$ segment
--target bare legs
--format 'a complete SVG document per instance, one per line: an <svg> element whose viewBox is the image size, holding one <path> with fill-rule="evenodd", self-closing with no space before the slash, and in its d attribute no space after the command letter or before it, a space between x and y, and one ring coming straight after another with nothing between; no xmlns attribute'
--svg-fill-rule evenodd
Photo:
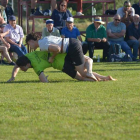
<svg viewBox="0 0 140 140"><path fill-rule="evenodd" d="M4 46L0 46L0 52L2 52L3 57L5 57L10 64L12 61L8 53L8 51L6 47Z"/></svg>

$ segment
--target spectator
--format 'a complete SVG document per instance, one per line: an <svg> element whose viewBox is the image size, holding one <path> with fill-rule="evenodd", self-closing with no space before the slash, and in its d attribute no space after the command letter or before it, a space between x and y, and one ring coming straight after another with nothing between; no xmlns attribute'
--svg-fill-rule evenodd
<svg viewBox="0 0 140 140"><path fill-rule="evenodd" d="M129 46L133 48L133 55L136 59L137 58L138 50L140 43L140 24L139 17L140 19L139 15L135 14L133 18L133 23L130 24L127 29L126 38L125 38Z"/></svg>
<svg viewBox="0 0 140 140"><path fill-rule="evenodd" d="M61 32L61 37L64 38L73 38L77 39L78 38L82 43L82 39L79 31L75 26L74 28L74 18L72 17L68 17L66 21L66 27L63 28Z"/></svg>
<svg viewBox="0 0 140 140"><path fill-rule="evenodd" d="M82 1L84 0L67 0L67 2L70 1L76 1L77 3L77 11L76 15L79 16L83 16L84 14L82 12Z"/></svg>
<svg viewBox="0 0 140 140"><path fill-rule="evenodd" d="M130 55L133 61L136 61L136 59L133 55L130 48L126 42L125 43L124 38L126 31L126 25L124 23L120 22L121 20L121 19L120 15L116 14L114 17L114 21L109 23L108 22L107 29L108 40L110 44L110 45L119 44L121 45L121 48L125 53Z"/></svg>
<svg viewBox="0 0 140 140"><path fill-rule="evenodd" d="M139 2L135 4L132 5L133 9L134 7L135 13L136 15L137 13L140 17L140 0L139 1Z"/></svg>
<svg viewBox="0 0 140 140"><path fill-rule="evenodd" d="M43 28L42 35L42 37L49 36L51 35L60 37L60 34L58 29L54 27L53 26L54 23L52 19L48 19L47 21L46 19L46 26L47 27Z"/></svg>
<svg viewBox="0 0 140 140"><path fill-rule="evenodd" d="M10 48L10 44L5 41L4 36L8 34L10 32L8 31L4 33L3 34L3 29L5 25L6 24L1 24L0 27L0 33L1 31L0 36L0 51L2 54L2 56L6 58L8 62L7 64L2 58L1 62L2 64L15 65L14 61L13 63L9 55L8 50Z"/></svg>
<svg viewBox="0 0 140 140"><path fill-rule="evenodd" d="M125 1L124 4L125 5L117 10L117 14L119 14L121 18L121 22L125 23L126 27L130 24L131 24L132 20L133 22L133 17L135 13L135 12L134 8L131 7L131 3L129 1Z"/></svg>
<svg viewBox="0 0 140 140"><path fill-rule="evenodd" d="M61 0L58 6L58 8L53 11L51 18L52 19L54 20L54 27L58 28L61 34L61 29L66 26L66 22L65 24L67 18L70 17L72 17L72 15L68 9L67 11L67 1L65 0Z"/></svg>
<svg viewBox="0 0 140 140"><path fill-rule="evenodd" d="M35 8L37 3L37 0L31 0L31 16L33 16L35 12ZM53 11L56 7L56 0L51 0L51 10ZM39 1L43 1L45 0L41 0Z"/></svg>
<svg viewBox="0 0 140 140"><path fill-rule="evenodd" d="M89 49L89 57L92 58L93 58L94 48L104 49L103 50L103 60L104 62L106 57L108 58L107 61L109 58L109 50L110 46L107 40L106 30L104 26L103 27L104 22L102 21L101 17L95 17L94 23L93 23L87 27L86 32L86 39L88 43Z"/></svg>
<svg viewBox="0 0 140 140"><path fill-rule="evenodd" d="M12 8L9 3L8 5L7 3L5 10L6 15L7 19L10 17L10 16L14 15L14 13ZM7 20L7 24L8 24L8 20Z"/></svg>
<svg viewBox="0 0 140 140"><path fill-rule="evenodd" d="M16 17L14 16L10 16L9 19L9 24L6 25L4 29L4 33L5 32L9 30L9 34L6 35L5 38L6 36L6 40L9 44L10 42L10 47L9 51L11 52L15 52L18 56L19 57L26 54L27 53L27 49L26 48L22 43L24 35L23 33L23 29L18 25L16 25Z"/></svg>

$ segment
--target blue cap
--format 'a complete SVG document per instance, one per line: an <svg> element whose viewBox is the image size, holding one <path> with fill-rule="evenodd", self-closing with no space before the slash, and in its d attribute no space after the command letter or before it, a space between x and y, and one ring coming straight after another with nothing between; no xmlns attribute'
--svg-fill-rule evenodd
<svg viewBox="0 0 140 140"><path fill-rule="evenodd" d="M46 24L51 24L49 23L54 24L54 21L52 19L48 19L47 21L46 19Z"/></svg>
<svg viewBox="0 0 140 140"><path fill-rule="evenodd" d="M10 16L8 20L10 20L15 21L16 19L17 18L13 15L11 16Z"/></svg>

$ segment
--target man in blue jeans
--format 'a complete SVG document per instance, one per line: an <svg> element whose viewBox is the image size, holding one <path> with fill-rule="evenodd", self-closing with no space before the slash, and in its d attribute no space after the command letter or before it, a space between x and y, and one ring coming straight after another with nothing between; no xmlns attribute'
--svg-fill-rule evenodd
<svg viewBox="0 0 140 140"><path fill-rule="evenodd" d="M129 46L133 48L133 54L136 59L137 57L138 51L140 40L140 28L139 15L135 14L133 18L133 22L128 26L126 33L126 38L125 39Z"/></svg>
<svg viewBox="0 0 140 140"><path fill-rule="evenodd" d="M134 56L132 53L131 49L128 45L124 40L124 38L126 31L126 26L125 24L121 22L121 18L120 15L116 14L114 17L114 21L107 24L107 30L108 40L110 44L110 45L119 44L121 45L121 48L125 53L130 55L133 61L136 61L137 55ZM133 47L133 52L137 52L138 51L138 47L134 46Z"/></svg>
<svg viewBox="0 0 140 140"><path fill-rule="evenodd" d="M11 52L15 52L18 56L19 57L23 55L27 54L27 48L22 44L24 35L23 33L23 29L18 25L16 25L16 20L15 16L11 15L13 16L10 16L8 20L9 20L9 24L7 24L4 28L3 32L5 32L9 30L9 34L8 34L5 36L6 40L10 45L10 47L9 51Z"/></svg>

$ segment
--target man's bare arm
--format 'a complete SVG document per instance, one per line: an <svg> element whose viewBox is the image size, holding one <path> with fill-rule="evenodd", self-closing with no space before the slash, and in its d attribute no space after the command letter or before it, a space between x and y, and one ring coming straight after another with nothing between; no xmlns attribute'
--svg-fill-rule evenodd
<svg viewBox="0 0 140 140"><path fill-rule="evenodd" d="M11 78L6 82L10 82L14 81L17 74L19 70L19 67L16 65L15 65L12 71L12 75Z"/></svg>
<svg viewBox="0 0 140 140"><path fill-rule="evenodd" d="M49 76L46 77L44 73L45 72L41 72L41 74L39 76L40 81L44 83L48 83L47 77Z"/></svg>

